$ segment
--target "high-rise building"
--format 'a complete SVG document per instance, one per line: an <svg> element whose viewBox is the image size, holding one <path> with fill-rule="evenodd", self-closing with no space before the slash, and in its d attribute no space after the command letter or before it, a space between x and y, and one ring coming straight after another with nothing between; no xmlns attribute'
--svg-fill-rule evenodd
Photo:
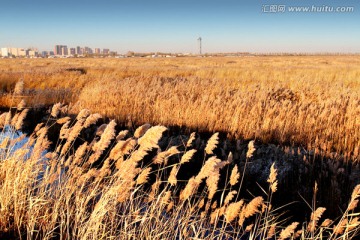
<svg viewBox="0 0 360 240"><path fill-rule="evenodd" d="M31 57L36 57L37 55L37 51L33 50L28 50L28 56Z"/></svg>
<svg viewBox="0 0 360 240"><path fill-rule="evenodd" d="M68 55L68 49L66 45L55 45L54 51L55 55Z"/></svg>
<svg viewBox="0 0 360 240"><path fill-rule="evenodd" d="M76 49L76 54L78 55L82 55L83 54L81 49L80 46L77 46Z"/></svg>
<svg viewBox="0 0 360 240"><path fill-rule="evenodd" d="M109 54L110 50L108 49L103 49L103 54L105 55Z"/></svg>
<svg viewBox="0 0 360 240"><path fill-rule="evenodd" d="M92 54L93 52L94 51L90 48L89 47L85 47L84 52L86 54Z"/></svg>
<svg viewBox="0 0 360 240"><path fill-rule="evenodd" d="M61 55L62 51L62 49L61 51L62 45L55 45L54 52L55 55Z"/></svg>
<svg viewBox="0 0 360 240"><path fill-rule="evenodd" d="M61 51L61 55L65 56L68 55L68 50L67 46L62 46Z"/></svg>
<svg viewBox="0 0 360 240"><path fill-rule="evenodd" d="M100 54L100 48L95 48L95 54Z"/></svg>
<svg viewBox="0 0 360 240"><path fill-rule="evenodd" d="M2 57L9 57L9 53L8 48L1 48L1 53Z"/></svg>
<svg viewBox="0 0 360 240"><path fill-rule="evenodd" d="M75 55L76 53L76 49L74 48L70 48L70 55Z"/></svg>

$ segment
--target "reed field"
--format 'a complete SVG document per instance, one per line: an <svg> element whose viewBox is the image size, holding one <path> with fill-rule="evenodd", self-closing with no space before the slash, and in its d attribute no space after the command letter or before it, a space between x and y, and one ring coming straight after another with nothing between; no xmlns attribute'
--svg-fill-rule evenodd
<svg viewBox="0 0 360 240"><path fill-rule="evenodd" d="M355 239L360 231L360 167L359 163L360 131L360 56L258 56L252 57L164 58L160 59L133 58L121 59L0 59L0 66L0 126L2 130L0 137L0 238L14 239Z"/></svg>
<svg viewBox="0 0 360 240"><path fill-rule="evenodd" d="M51 104L59 102L77 104L77 111L84 107L90 110L115 119L122 123L131 121L136 126L146 123L161 124L168 126L178 126L199 131L216 132L226 132L231 137L249 139L259 139L264 142L294 144L303 146L309 149L315 149L328 154L340 153L350 160L359 156L360 134L360 80L360 56L310 56L306 57L294 56L270 57L214 58L187 58L143 59L139 58L119 59L12 59L0 60L0 81L3 92L8 93L19 79L23 79L29 96L28 104L34 105ZM0 105L10 107L12 98L5 93L0 100Z"/></svg>

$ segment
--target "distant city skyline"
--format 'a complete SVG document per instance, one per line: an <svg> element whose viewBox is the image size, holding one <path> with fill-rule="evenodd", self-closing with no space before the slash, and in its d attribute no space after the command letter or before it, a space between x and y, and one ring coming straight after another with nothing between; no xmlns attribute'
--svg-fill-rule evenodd
<svg viewBox="0 0 360 240"><path fill-rule="evenodd" d="M2 0L1 5L0 24L1 28L0 41L0 47L36 47L40 50L53 51L53 46L59 44L65 44L69 46L88 46L101 49L108 48L121 54L125 54L129 51L144 52L198 53L198 37L202 38L202 53L229 52L252 52L256 53L285 52L329 52L360 53L360 32L357 27L360 17L360 2L353 0L282 0L278 1L268 0L210 0L206 1L174 0L154 0L150 1L140 0L108 0L100 1L96 0L59 1L37 0L28 1L12 0ZM344 9L344 12L337 11L337 8ZM298 7L302 9L294 9L289 7Z"/></svg>

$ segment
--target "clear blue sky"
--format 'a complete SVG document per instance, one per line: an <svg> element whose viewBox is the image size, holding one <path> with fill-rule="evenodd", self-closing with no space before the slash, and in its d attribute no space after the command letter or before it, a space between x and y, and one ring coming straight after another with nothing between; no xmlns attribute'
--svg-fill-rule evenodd
<svg viewBox="0 0 360 240"><path fill-rule="evenodd" d="M33 46L43 50L53 50L55 44L63 44L69 47L82 46L109 48L123 54L130 50L140 52L156 51L171 52L197 52L197 39L200 35L203 40L203 52L233 52L237 51L260 52L360 52L360 2L355 0L215 0L78 0L0 0L0 47L26 47ZM262 13L262 6L273 4L282 4L287 6L354 6L354 13L295 13L286 11L285 13Z"/></svg>

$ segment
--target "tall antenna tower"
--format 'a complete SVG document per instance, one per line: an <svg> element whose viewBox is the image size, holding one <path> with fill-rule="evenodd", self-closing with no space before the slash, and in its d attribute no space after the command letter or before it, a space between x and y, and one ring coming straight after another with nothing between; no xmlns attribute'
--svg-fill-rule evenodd
<svg viewBox="0 0 360 240"><path fill-rule="evenodd" d="M198 40L199 46L199 54L202 55L202 38L200 37L196 40Z"/></svg>

